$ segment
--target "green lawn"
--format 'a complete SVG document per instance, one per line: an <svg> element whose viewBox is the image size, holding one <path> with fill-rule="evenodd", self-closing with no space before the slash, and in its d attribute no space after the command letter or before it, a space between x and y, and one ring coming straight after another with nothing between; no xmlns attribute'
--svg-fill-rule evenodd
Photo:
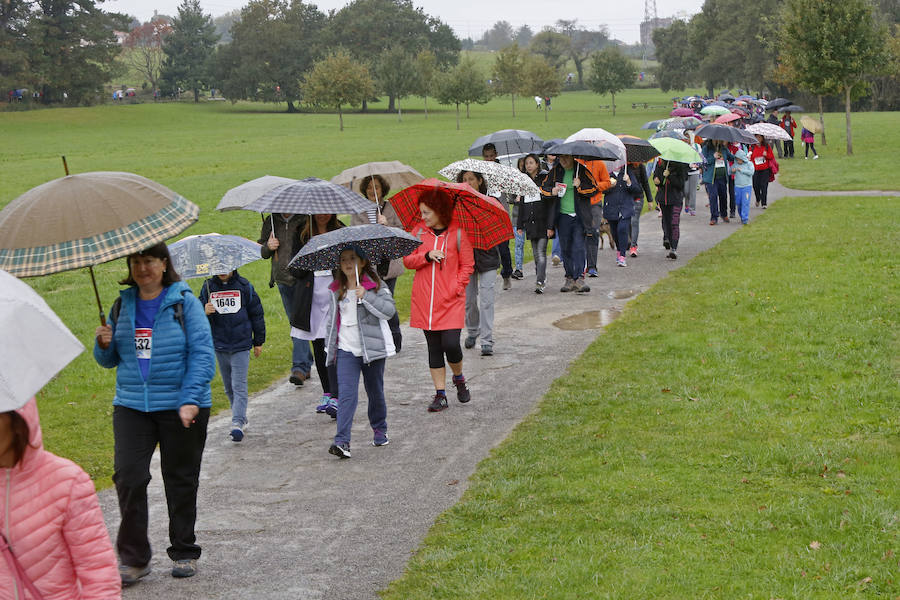
<svg viewBox="0 0 900 600"><path fill-rule="evenodd" d="M881 199L846 197L835 211L835 197L779 200L763 217L676 271L636 299L553 387L534 412L480 465L461 501L441 516L402 577L383 594L388 599L673 598L900 598L900 492L896 483L900 462L898 430L898 232L895 207Z"/></svg>
<svg viewBox="0 0 900 600"><path fill-rule="evenodd" d="M619 95L617 117L597 108L610 100L587 92L566 93L554 100L548 122L528 98L520 100L516 119L511 118L509 98L498 98L483 106L473 106L470 119L463 118L457 132L454 112L430 100L427 120L421 98L403 100L404 120L383 112L386 102L377 103L374 113L345 115L345 132L339 132L337 114L285 114L284 105L212 103L178 103L107 105L89 108L32 110L0 113L0 136L6 142L0 151L0 207L32 187L63 175L60 155L66 155L71 171L118 170L136 172L170 187L201 206L200 220L183 235L211 232L231 233L257 239L260 217L241 211L217 214L213 209L227 189L266 174L296 177L316 176L328 179L345 168L367 161L396 159L408 163L429 177L451 161L464 157L471 142L484 133L503 128L529 129L546 138L563 137L583 127L603 127L613 132L641 134L640 124L667 115L668 109L631 109L631 102L665 106L673 94L650 90L630 90ZM99 368L87 351L43 390L40 404L47 448L81 463L101 488L110 485L112 443L110 422L113 373ZM260 261L241 270L261 291L270 334L262 357L251 364L250 387L255 392L287 374L289 351L288 326L276 292L267 288L268 263ZM97 315L87 272L79 271L28 280L87 346L91 346ZM897 186L887 175L895 154L884 150L878 134L900 124L896 114L855 114L859 166L852 175L864 174L869 187ZM819 161L784 161L783 181L824 167L834 183L849 173L830 143ZM96 268L104 307L111 305L126 269L122 260ZM398 307L403 318L407 316L410 278L402 277L398 287ZM213 390L216 410L228 406L217 378Z"/></svg>

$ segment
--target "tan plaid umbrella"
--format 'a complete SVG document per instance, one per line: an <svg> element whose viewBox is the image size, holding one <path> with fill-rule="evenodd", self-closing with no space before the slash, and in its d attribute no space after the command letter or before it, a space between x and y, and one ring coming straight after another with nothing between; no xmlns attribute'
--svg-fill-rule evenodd
<svg viewBox="0 0 900 600"><path fill-rule="evenodd" d="M0 211L0 268L18 277L40 276L88 266L94 279L92 267L145 249L178 234L197 220L199 207L162 185L135 174L123 172L91 172L63 177L38 186L21 195ZM106 323L100 306L101 323ZM93 283L99 307L99 296Z"/></svg>

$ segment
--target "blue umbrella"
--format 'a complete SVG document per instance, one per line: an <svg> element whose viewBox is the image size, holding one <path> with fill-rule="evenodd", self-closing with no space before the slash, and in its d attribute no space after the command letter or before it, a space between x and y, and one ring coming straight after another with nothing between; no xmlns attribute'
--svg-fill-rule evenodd
<svg viewBox="0 0 900 600"><path fill-rule="evenodd" d="M173 268L185 279L197 278L229 273L244 265L261 259L260 244L239 236L211 233L189 236L169 245L169 249Z"/></svg>
<svg viewBox="0 0 900 600"><path fill-rule="evenodd" d="M323 234L313 236L293 258L288 267L292 272L301 271L331 270L339 268L340 255L345 249L358 248L366 254L366 258L374 265L405 256L413 252L422 242L402 229L374 224L364 224L355 226L345 227Z"/></svg>

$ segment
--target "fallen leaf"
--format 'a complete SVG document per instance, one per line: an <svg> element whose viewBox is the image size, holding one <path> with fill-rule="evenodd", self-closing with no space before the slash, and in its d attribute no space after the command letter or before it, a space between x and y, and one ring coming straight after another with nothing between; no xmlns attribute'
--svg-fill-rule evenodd
<svg viewBox="0 0 900 600"><path fill-rule="evenodd" d="M762 505L758 507L758 510L761 511L767 510L767 507L764 505Z"/></svg>
<svg viewBox="0 0 900 600"><path fill-rule="evenodd" d="M688 399L690 401L695 402L699 401L699 398L689 396Z"/></svg>
<svg viewBox="0 0 900 600"><path fill-rule="evenodd" d="M844 478L846 477L846 473L842 471L838 471L835 475L839 478Z"/></svg>
<svg viewBox="0 0 900 600"><path fill-rule="evenodd" d="M670 393L671 391L671 389L667 387L664 388L663 387L661 391L664 393Z"/></svg>
<svg viewBox="0 0 900 600"><path fill-rule="evenodd" d="M459 483L459 480L451 480L447 485L449 486L456 485Z"/></svg>
<svg viewBox="0 0 900 600"><path fill-rule="evenodd" d="M809 545L809 547L813 550L818 550L822 547L821 546L820 542L816 541L812 541Z"/></svg>
<svg viewBox="0 0 900 600"><path fill-rule="evenodd" d="M746 478L742 478L741 483L745 484L749 483L749 480Z"/></svg>
<svg viewBox="0 0 900 600"><path fill-rule="evenodd" d="M888 549L883 555L882 560L893 557L894 554L892 550Z"/></svg>
<svg viewBox="0 0 900 600"><path fill-rule="evenodd" d="M871 577L865 577L858 582L858 585L861 585L870 583L873 581Z"/></svg>

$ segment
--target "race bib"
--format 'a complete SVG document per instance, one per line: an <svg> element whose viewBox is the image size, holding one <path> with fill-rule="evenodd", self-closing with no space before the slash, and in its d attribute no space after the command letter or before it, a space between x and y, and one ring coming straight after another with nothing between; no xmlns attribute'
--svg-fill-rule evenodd
<svg viewBox="0 0 900 600"><path fill-rule="evenodd" d="M723 168L725 167L725 163L723 159L717 159L715 162L715 168Z"/></svg>
<svg viewBox="0 0 900 600"><path fill-rule="evenodd" d="M316 270L318 271L314 271L314 276L317 277L321 277L332 276L332 271L330 270Z"/></svg>
<svg viewBox="0 0 900 600"><path fill-rule="evenodd" d="M152 328L136 328L134 341L135 345L136 355L138 359L151 359L152 351Z"/></svg>
<svg viewBox="0 0 900 600"><path fill-rule="evenodd" d="M758 165L764 164L767 160L764 156L758 156L754 158L754 163Z"/></svg>
<svg viewBox="0 0 900 600"><path fill-rule="evenodd" d="M213 305L217 313L222 314L233 314L239 312L241 308L241 292L238 290L225 290L227 291L212 292L210 295L210 301Z"/></svg>

